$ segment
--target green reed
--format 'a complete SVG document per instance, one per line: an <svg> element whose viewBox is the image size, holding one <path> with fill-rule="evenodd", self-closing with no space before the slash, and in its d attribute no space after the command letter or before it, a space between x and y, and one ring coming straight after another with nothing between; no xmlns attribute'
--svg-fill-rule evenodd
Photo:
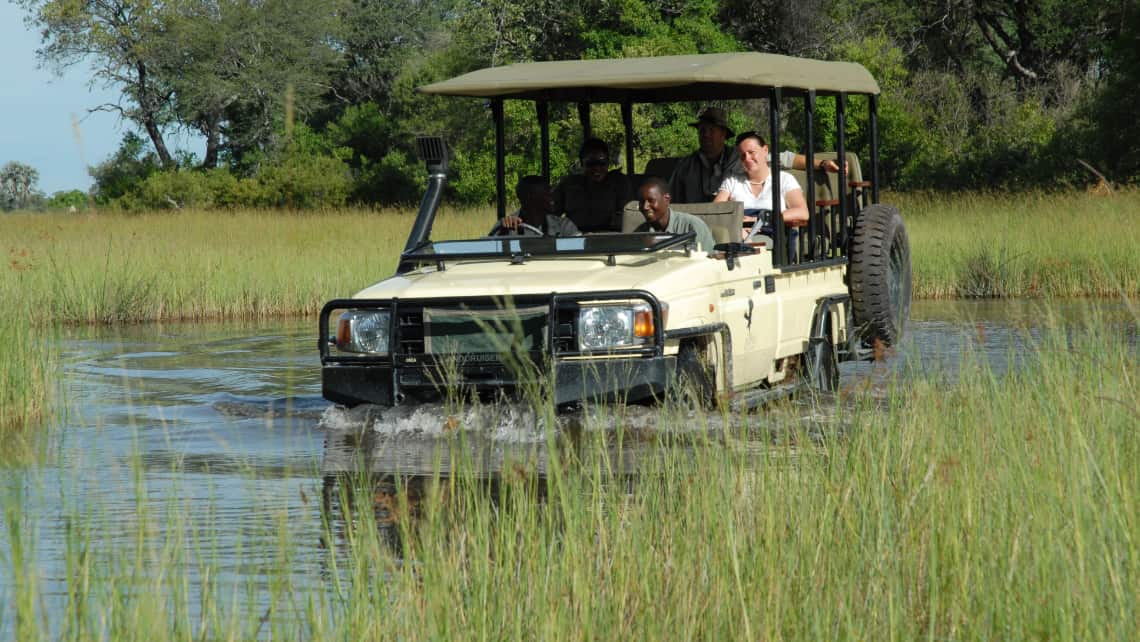
<svg viewBox="0 0 1140 642"><path fill-rule="evenodd" d="M413 220L413 211L400 210L293 213L247 210L229 213L196 211L140 214L43 214L11 215L0 218L0 235L9 247L10 265L0 272L0 295L27 301L37 322L106 323L185 319L255 319L286 315L313 314L330 298L349 296L368 284L391 275ZM451 238L485 233L494 217L490 211L458 212L443 210L437 218L435 235Z"/></svg>
<svg viewBox="0 0 1140 642"><path fill-rule="evenodd" d="M584 432L576 447L548 459L549 476L542 481L525 460L508 466L496 485L469 473L476 465L457 454L449 464L459 474L382 495L367 478L343 479L325 518L318 517L315 488L301 511L275 506L240 517L183 501L194 476L184 476L158 499L136 471L134 512L108 519L103 508L77 499L69 515L65 616L53 624L42 613L44 579L33 563L36 534L48 528L26 495L4 497L9 536L2 558L30 595L6 610L2 629L25 636L79 639L506 639L1133 639L1140 611L1140 394L1135 316L1126 326L1054 327L1023 366L1000 376L969 354L954 377L934 371L885 380L884 403L846 401L838 408L779 405L750 416L751 447L741 430L698 430L718 418L665 407L653 437L625 432L623 450L642 454L636 476L624 480L611 441L600 432ZM274 536L268 545L218 545L221 532L254 532L249 519ZM241 580L229 573L235 557L248 575ZM115 547L104 542L122 532L128 543Z"/></svg>
<svg viewBox="0 0 1140 642"><path fill-rule="evenodd" d="M27 301L36 322L105 323L182 319L243 318L314 314L327 299L350 295L368 284L391 275L415 215L411 209L398 210L289 213L256 210L133 214L19 214L0 217L0 237L7 239L8 266L0 272L0 294L6 300ZM916 298L979 296L1033 297L1140 295L1140 224L1140 191L1130 190L1103 197L1074 193L888 195L883 198L901 206L911 238ZM445 209L436 219L434 238L468 237L486 232L495 215L491 209L457 211Z"/></svg>
<svg viewBox="0 0 1140 642"><path fill-rule="evenodd" d="M915 298L1002 297L1113 297L1140 294L1140 255L1135 251L1140 245L1140 190L1123 190L1107 197L1081 193L1028 192L1013 194L886 194L882 200L900 205L911 241Z"/></svg>
<svg viewBox="0 0 1140 642"><path fill-rule="evenodd" d="M9 431L17 430L42 418L48 412L48 403L51 397L51 383L55 365L47 329L43 327L32 327L25 314L21 315L16 303L17 310L7 310L8 314L0 314L0 435L11 437ZM0 459L7 452L8 448L0 448Z"/></svg>

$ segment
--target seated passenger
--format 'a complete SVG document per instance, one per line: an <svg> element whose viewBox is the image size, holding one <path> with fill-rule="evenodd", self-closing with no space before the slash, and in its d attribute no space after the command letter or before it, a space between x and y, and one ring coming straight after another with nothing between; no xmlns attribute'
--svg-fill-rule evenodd
<svg viewBox="0 0 1140 642"><path fill-rule="evenodd" d="M712 253L715 242L710 229L699 217L670 208L671 198L667 181L658 177L648 177L639 189L639 208L646 221L634 229L634 233L649 232L664 232L672 234L681 234L691 231L696 232L696 241L700 250Z"/></svg>
<svg viewBox="0 0 1140 642"><path fill-rule="evenodd" d="M734 135L729 126L725 110L714 107L703 109L696 121L689 125L698 129L699 149L679 161L670 179L670 189L676 202L708 202L714 199L725 177L742 172L738 150L725 144L726 139ZM806 169L806 157L786 150L780 154L781 168ZM813 164L818 169L834 172L838 170L838 165L833 161L816 159Z"/></svg>
<svg viewBox="0 0 1140 642"><path fill-rule="evenodd" d="M713 202L734 200L742 203L746 216L757 217L754 226L745 234L745 238L759 234L771 236L775 217L771 217L772 197L771 173L768 161L768 147L763 137L756 132L744 132L736 140L738 153L741 160L742 172L725 178ZM794 227L802 226L807 223L809 215L802 189L794 177L786 172L780 172L780 219L784 224Z"/></svg>
<svg viewBox="0 0 1140 642"><path fill-rule="evenodd" d="M571 220L555 214L553 195L548 181L541 176L530 175L519 178L515 192L520 204L519 209L514 213L504 217L493 226L490 235L495 235L505 229L524 236L537 236L536 229L544 236L558 237L579 235L581 233Z"/></svg>
<svg viewBox="0 0 1140 642"><path fill-rule="evenodd" d="M583 173L566 176L559 184L554 195L555 213L563 213L583 232L621 231L621 213L630 193L628 178L618 170L609 171L610 157L607 144L600 139L590 138L583 142L579 155Z"/></svg>

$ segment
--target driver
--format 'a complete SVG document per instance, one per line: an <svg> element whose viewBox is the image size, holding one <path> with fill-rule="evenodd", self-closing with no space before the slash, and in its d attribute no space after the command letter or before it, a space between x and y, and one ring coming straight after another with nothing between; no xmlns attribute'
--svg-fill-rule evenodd
<svg viewBox="0 0 1140 642"><path fill-rule="evenodd" d="M540 231L543 236L559 237L580 235L580 231L570 219L555 214L553 194L548 181L541 176L529 175L520 178L516 186L516 196L520 203L519 209L514 213L506 216L495 224L490 233L492 236L504 229L523 236L538 236Z"/></svg>

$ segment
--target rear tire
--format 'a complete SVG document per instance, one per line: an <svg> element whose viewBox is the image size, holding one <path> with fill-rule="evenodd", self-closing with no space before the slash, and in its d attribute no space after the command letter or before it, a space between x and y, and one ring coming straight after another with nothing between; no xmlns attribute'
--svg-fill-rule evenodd
<svg viewBox="0 0 1140 642"><path fill-rule="evenodd" d="M813 390L830 393L836 391L839 385L839 376L837 352L832 340L832 325L829 314L823 325L823 336L819 338L813 337L809 339L808 349L804 356L807 382Z"/></svg>
<svg viewBox="0 0 1140 642"><path fill-rule="evenodd" d="M869 345L879 341L885 346L896 345L900 342L909 313L912 287L909 241L903 220L897 208L883 204L874 204L863 210L856 221L850 251L850 292L855 321L860 330L863 341Z"/></svg>

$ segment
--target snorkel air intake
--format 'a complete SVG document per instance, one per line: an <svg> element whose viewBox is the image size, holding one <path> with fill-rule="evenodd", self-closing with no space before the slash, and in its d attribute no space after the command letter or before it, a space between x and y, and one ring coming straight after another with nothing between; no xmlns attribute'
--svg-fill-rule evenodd
<svg viewBox="0 0 1140 642"><path fill-rule="evenodd" d="M416 140L417 151L425 163L428 173L428 184L419 208L416 218L403 252L408 252L429 239L435 216L442 198L449 158L447 147L442 138L437 136L418 136ZM411 269L412 265L402 262L398 266L397 273L404 273Z"/></svg>

